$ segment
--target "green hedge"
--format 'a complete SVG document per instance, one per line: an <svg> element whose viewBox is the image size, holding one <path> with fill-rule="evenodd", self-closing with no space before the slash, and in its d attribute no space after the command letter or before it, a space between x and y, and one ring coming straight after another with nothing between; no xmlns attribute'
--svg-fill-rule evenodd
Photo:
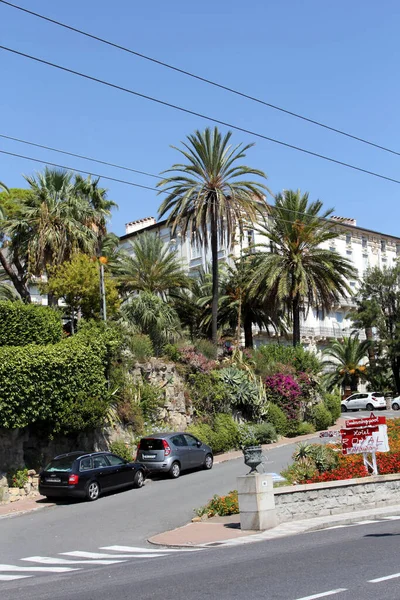
<svg viewBox="0 0 400 600"><path fill-rule="evenodd" d="M13 347L7 346L0 348L0 427L9 428L22 428L37 422L45 423L52 432L69 432L94 427L103 421L108 408L107 395L107 384L105 375L108 349L106 341L100 334L90 342L87 335L78 335L55 344L46 346L33 345L22 347Z"/></svg>
<svg viewBox="0 0 400 600"><path fill-rule="evenodd" d="M211 425L203 424L191 425L188 429L188 433L191 433L205 443L211 446L214 453L223 452L239 447L239 429L237 424L229 414L218 414L214 417Z"/></svg>
<svg viewBox="0 0 400 600"><path fill-rule="evenodd" d="M0 346L25 346L31 344L54 344L60 341L62 337L62 325L61 316L59 312L49 307L31 304L27 305L19 301L14 302L8 301L2 301L0 304Z"/></svg>

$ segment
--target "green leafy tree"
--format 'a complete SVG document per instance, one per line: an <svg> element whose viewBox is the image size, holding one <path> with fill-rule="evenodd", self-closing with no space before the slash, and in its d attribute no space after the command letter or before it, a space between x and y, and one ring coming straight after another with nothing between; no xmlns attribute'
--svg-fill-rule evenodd
<svg viewBox="0 0 400 600"><path fill-rule="evenodd" d="M288 190L276 196L275 204L270 210L270 217L259 230L260 235L266 241L259 244L260 251L256 254L257 258L253 275L254 297L260 294L265 296L272 303L277 301L283 305L293 321L293 345L300 344L300 315L302 310L311 307L319 307L327 311L346 294L351 293L346 279L357 277L352 263L335 252L320 246L336 237L335 223L328 219L332 213L331 209L322 212L322 201L309 202L308 193L301 194L300 190L294 191Z"/></svg>
<svg viewBox="0 0 400 600"><path fill-rule="evenodd" d="M70 313L72 326L76 316L80 315L88 319L100 317L99 265L98 261L83 254L77 253L70 260L49 269L49 281L41 286L43 292L52 294L55 298L64 300ZM107 312L111 316L116 314L120 306L120 302L116 284L107 272L105 278L105 284Z"/></svg>
<svg viewBox="0 0 400 600"><path fill-rule="evenodd" d="M263 191L267 189L263 184L248 180L248 176L266 177L262 171L243 165L239 161L246 156L246 152L253 144L232 146L228 145L232 134L229 132L223 136L216 127L213 131L208 128L203 132L197 131L188 137L182 148L176 148L184 158L186 162L174 164L170 170L166 171L169 175L157 184L167 195L159 210L160 217L168 214L168 224L172 226L173 236L179 229L183 237L189 236L192 242L207 248L211 246L212 268L212 342L217 345L219 280L218 267L218 256L219 246L225 245L233 246L237 232L243 237L244 228L257 217L258 212L265 204Z"/></svg>
<svg viewBox="0 0 400 600"><path fill-rule="evenodd" d="M161 353L163 348L166 343L174 343L180 336L180 324L178 316L173 307L158 296L146 291L144 291L132 297L124 303L121 309L123 318L133 325L136 331L149 336L152 342L157 356Z"/></svg>
<svg viewBox="0 0 400 600"><path fill-rule="evenodd" d="M387 366L391 370L396 391L400 394L400 291L399 287L400 267L397 265L393 267L381 269L377 267L367 270L358 294L357 303L358 307L357 311L352 313L354 325L359 328L375 327L378 336L370 342L372 346L375 360L370 375L371 384L375 380L386 388L390 383L387 378L387 374L382 378L383 374L387 373Z"/></svg>
<svg viewBox="0 0 400 600"><path fill-rule="evenodd" d="M349 337L342 340L335 340L323 351L324 359L323 364L334 370L326 376L328 390L331 390L338 386L345 388L349 386L352 392L357 391L359 381L367 380L367 371L366 360L368 352L368 341L360 341L358 334L354 334Z"/></svg>
<svg viewBox="0 0 400 600"><path fill-rule="evenodd" d="M130 243L130 247L121 258L118 272L121 289L126 293L141 291L145 291L159 295L165 299L168 295L175 295L179 290L190 288L190 278L184 273L176 251L171 251L161 238L148 232L139 235Z"/></svg>

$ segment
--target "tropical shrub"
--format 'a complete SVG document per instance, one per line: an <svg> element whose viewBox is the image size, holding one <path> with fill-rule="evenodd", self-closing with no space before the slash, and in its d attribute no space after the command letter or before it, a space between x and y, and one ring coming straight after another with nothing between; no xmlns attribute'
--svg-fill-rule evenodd
<svg viewBox="0 0 400 600"><path fill-rule="evenodd" d="M245 417L257 421L265 418L268 411L268 402L264 387L261 380L248 368L244 370L234 366L221 369L218 373L219 377L224 383L229 400L232 406L240 407Z"/></svg>
<svg viewBox="0 0 400 600"><path fill-rule="evenodd" d="M166 344L163 350L164 356L174 362L177 362L181 360L182 356L181 352L176 344Z"/></svg>
<svg viewBox="0 0 400 600"><path fill-rule="evenodd" d="M129 342L129 346L132 353L135 359L139 362L145 362L154 355L154 351L152 342L149 336L142 334L135 334L130 337Z"/></svg>
<svg viewBox="0 0 400 600"><path fill-rule="evenodd" d="M109 451L119 456L129 462L133 461L133 449L131 445L127 443L120 439L110 443L109 447Z"/></svg>
<svg viewBox="0 0 400 600"><path fill-rule="evenodd" d="M272 375L279 371L279 364L287 365L292 368L297 372L307 372L316 375L321 371L321 364L318 358L315 354L304 349L302 345L292 346L287 346L280 344L267 344L259 347L254 351L253 356L256 372L263 376L268 375ZM275 369L278 363L278 370Z"/></svg>
<svg viewBox="0 0 400 600"><path fill-rule="evenodd" d="M209 518L217 515L222 516L226 516L230 515L239 514L238 493L236 490L230 492L225 496L214 495L212 499L204 506L200 508L195 511L198 516L202 516L207 515Z"/></svg>
<svg viewBox="0 0 400 600"><path fill-rule="evenodd" d="M309 421L313 423L317 431L326 429L330 426L335 422L330 411L326 407L322 402L313 407L311 411Z"/></svg>
<svg viewBox="0 0 400 600"><path fill-rule="evenodd" d="M188 392L191 399L196 416L205 416L214 414L220 412L228 412L230 405L230 401L226 387L219 377L218 372L212 371L208 373L200 372L188 376Z"/></svg>
<svg viewBox="0 0 400 600"><path fill-rule="evenodd" d="M138 385L138 397L145 422L156 423L159 418L159 412L165 402L165 396L161 388L148 382L144 382Z"/></svg>
<svg viewBox="0 0 400 600"><path fill-rule="evenodd" d="M286 436L288 428L288 420L285 414L281 408L276 404L270 403L268 407L268 412L267 419L268 417L268 422L272 424L279 435Z"/></svg>
<svg viewBox="0 0 400 600"><path fill-rule="evenodd" d="M289 420L298 418L301 401L302 392L300 386L294 378L290 376L278 373L274 375L269 376L265 379L265 383L268 399L279 406L285 413Z"/></svg>
<svg viewBox="0 0 400 600"><path fill-rule="evenodd" d="M58 311L46 306L31 304L25 304L20 301L2 301L0 304L0 346L25 346L31 344L54 344L60 341L63 333L61 315Z"/></svg>

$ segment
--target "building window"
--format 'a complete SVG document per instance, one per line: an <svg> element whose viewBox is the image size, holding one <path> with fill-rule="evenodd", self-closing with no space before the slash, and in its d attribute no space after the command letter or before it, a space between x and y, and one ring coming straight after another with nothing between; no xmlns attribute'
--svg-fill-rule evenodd
<svg viewBox="0 0 400 600"><path fill-rule="evenodd" d="M335 246L330 246L329 249L331 252L335 252L336 250Z"/></svg>
<svg viewBox="0 0 400 600"><path fill-rule="evenodd" d="M336 312L336 320L338 323L342 323L343 321L343 313L339 312Z"/></svg>
<svg viewBox="0 0 400 600"><path fill-rule="evenodd" d="M350 256L352 255L352 251L351 250L347 250L346 253L349 257Z"/></svg>
<svg viewBox="0 0 400 600"><path fill-rule="evenodd" d="M362 248L367 248L367 238L366 236L362 236Z"/></svg>
<svg viewBox="0 0 400 600"><path fill-rule="evenodd" d="M381 250L382 252L386 252L386 241L382 239L381 242Z"/></svg>
<svg viewBox="0 0 400 600"><path fill-rule="evenodd" d="M355 288L356 284L356 282L354 281L350 281L350 287Z"/></svg>
<svg viewBox="0 0 400 600"><path fill-rule="evenodd" d="M352 238L350 233L347 233L346 236L346 244L349 245L351 244Z"/></svg>
<svg viewBox="0 0 400 600"><path fill-rule="evenodd" d="M254 247L254 230L248 230L247 233L247 240L248 246L250 249L253 245Z"/></svg>

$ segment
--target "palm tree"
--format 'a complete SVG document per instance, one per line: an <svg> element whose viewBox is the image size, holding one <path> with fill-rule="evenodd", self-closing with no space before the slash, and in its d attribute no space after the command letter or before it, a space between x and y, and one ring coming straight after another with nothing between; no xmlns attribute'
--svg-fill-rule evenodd
<svg viewBox="0 0 400 600"><path fill-rule="evenodd" d="M95 253L97 235L90 224L97 218L96 211L82 194L78 193L72 173L46 168L43 173L25 177L31 188L32 193L22 204L18 215L7 220L5 230L10 240L10 246L24 250L28 259L28 271L36 276L42 275L48 267L56 266L69 259L74 253L79 251L91 255Z"/></svg>
<svg viewBox="0 0 400 600"><path fill-rule="evenodd" d="M172 226L172 236L179 228L183 237L188 234L192 242L204 246L206 251L210 244L212 260L212 343L217 344L218 306L218 246L225 244L232 248L237 230L243 236L245 226L256 219L257 213L265 207L264 192L267 188L260 183L247 180L248 175L267 178L263 172L238 163L253 144L232 146L228 144L233 133L229 132L223 136L216 126L213 131L208 128L203 132L197 131L193 134L189 135L186 142L182 142L184 148L176 148L187 161L175 164L166 173L172 173L157 184L167 195L159 209L159 217L169 214L168 224Z"/></svg>
<svg viewBox="0 0 400 600"><path fill-rule="evenodd" d="M159 355L164 345L169 342L175 342L180 336L180 327L178 315L171 305L165 302L158 296L149 292L143 291L128 300L122 307L121 311L123 318L131 324L139 332L149 336L153 344L156 354Z"/></svg>
<svg viewBox="0 0 400 600"><path fill-rule="evenodd" d="M130 247L121 258L119 266L117 270L122 290L126 293L138 291L145 291L160 295L164 299L169 295L173 295L182 289L190 288L190 279L183 271L176 251L172 251L158 236L145 232L130 242Z"/></svg>
<svg viewBox="0 0 400 600"><path fill-rule="evenodd" d="M328 359L323 361L323 365L334 369L334 371L327 376L327 383L328 389L332 389L337 386L347 387L349 386L352 392L357 391L358 383L360 379L362 380L366 379L366 367L365 360L367 356L369 343L368 340L360 342L358 334L354 334L347 338L345 338L341 341L335 339L323 353L324 357L328 357Z"/></svg>
<svg viewBox="0 0 400 600"><path fill-rule="evenodd" d="M339 302L341 297L351 292L347 280L356 277L356 272L350 261L342 257L335 251L320 246L336 237L335 223L329 219L333 210L327 210L320 214L323 205L321 201L309 202L307 193L302 195L300 190L293 191L288 190L276 196L275 205L270 208L270 217L259 230L260 235L267 241L258 245L261 250L256 253L256 261L252 280L254 287L254 298L258 293L275 300L281 302L293 320L293 346L300 344L300 314L302 310L311 307L319 307L325 311L329 311L335 302Z"/></svg>

